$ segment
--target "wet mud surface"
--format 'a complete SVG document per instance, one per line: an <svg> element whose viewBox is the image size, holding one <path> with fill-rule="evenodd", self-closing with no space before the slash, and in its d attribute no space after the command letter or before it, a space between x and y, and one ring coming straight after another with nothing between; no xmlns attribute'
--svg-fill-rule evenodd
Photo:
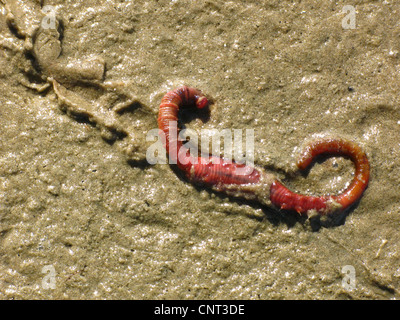
<svg viewBox="0 0 400 320"><path fill-rule="evenodd" d="M400 270L400 199L398 188L400 181L399 40L399 4L368 1L355 4L355 29L345 29L342 23L348 13L341 11L348 2L290 1L110 1L100 4L96 1L0 1L0 299L386 299L399 298ZM290 174L301 146L314 137L327 135L344 137L358 143L367 154L371 165L371 182L360 202L336 221L311 221L288 212L281 212L249 202L237 200L188 183L167 164L148 164L145 153L154 142L145 140L149 130L157 129L157 113L161 98L169 90L183 84L199 88L213 101L207 121L194 117L185 124L189 129L255 129L255 163L275 172L287 185L299 191L314 194L337 193L351 181L353 172L352 162L343 158L328 158L317 162L306 176ZM345 282L349 268L355 272L355 287L350 291ZM55 27L45 28L51 21L54 11Z"/></svg>

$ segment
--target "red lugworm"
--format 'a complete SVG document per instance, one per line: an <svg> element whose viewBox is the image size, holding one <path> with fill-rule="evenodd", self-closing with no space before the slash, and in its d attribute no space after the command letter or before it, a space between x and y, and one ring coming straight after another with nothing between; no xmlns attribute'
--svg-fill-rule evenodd
<svg viewBox="0 0 400 320"><path fill-rule="evenodd" d="M207 186L217 191L224 192L229 195L257 201L263 204L272 205L280 209L294 210L301 214L307 214L313 211L322 214L329 214L337 211L344 210L359 200L368 184L369 178L369 162L364 152L355 144L349 140L329 138L315 140L306 147L297 162L298 169L304 170L312 163L317 156L324 154L349 157L355 165L355 175L350 185L341 193L337 195L310 196L292 192L279 181L273 173L266 172L264 169L230 161L212 155L206 156L193 156L178 137L178 129L176 125L178 118L178 112L180 108L196 106L200 110L208 105L208 100L199 90L183 86L167 93L162 99L159 109L158 123L163 142L171 161L176 164L189 181Z"/></svg>

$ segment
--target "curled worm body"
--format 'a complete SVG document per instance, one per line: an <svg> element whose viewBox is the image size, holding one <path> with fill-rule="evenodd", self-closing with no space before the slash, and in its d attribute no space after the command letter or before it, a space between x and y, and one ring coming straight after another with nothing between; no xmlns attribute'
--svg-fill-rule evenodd
<svg viewBox="0 0 400 320"><path fill-rule="evenodd" d="M310 196L294 193L284 186L279 181L275 181L271 186L271 193L270 198L272 203L284 209L295 210L301 213L305 213L311 210L315 210L319 212L324 212L329 211L338 206L342 210L344 210L360 199L367 186L369 180L370 170L369 163L365 153L361 150L359 146L350 141L339 139L334 139L330 138L315 141L308 145L301 155L297 163L297 167L301 170L305 170L313 161L318 156L324 154L343 156L347 156L352 160L355 165L355 175L351 183L343 192L338 195L320 196L321 197Z"/></svg>
<svg viewBox="0 0 400 320"><path fill-rule="evenodd" d="M363 151L353 142L342 139L319 139L308 145L299 158L297 165L300 170L306 169L314 160L317 156L325 154L349 157L355 165L355 176L348 188L338 195L309 196L293 192L283 185L274 174L267 172L261 168L248 166L211 155L193 156L178 137L177 121L180 108L194 108L201 109L208 106L208 100L199 90L184 86L167 93L162 99L159 109L158 124L163 141L170 158L184 174L189 181L207 186L217 191L225 192L230 195L258 201L263 204L272 205L280 209L294 210L301 214L306 214L311 211L315 211L321 214L329 214L338 210L344 210L359 200L368 184L370 171L368 159Z"/></svg>

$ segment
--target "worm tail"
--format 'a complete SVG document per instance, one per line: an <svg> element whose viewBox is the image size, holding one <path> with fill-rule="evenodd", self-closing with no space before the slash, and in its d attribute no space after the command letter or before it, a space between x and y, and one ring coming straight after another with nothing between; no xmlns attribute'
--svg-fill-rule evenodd
<svg viewBox="0 0 400 320"><path fill-rule="evenodd" d="M272 183L270 190L270 200L276 206L282 209L295 210L302 215L310 210L315 210L320 213L330 213L338 209L344 210L359 200L368 184L370 173L370 167L367 157L358 145L346 140L340 139L321 139L313 142L307 147L301 155L297 163L298 168L302 170L306 169L314 160L318 156L322 154L326 154L342 156L347 156L352 160L355 165L355 174L351 183L343 192L338 195L327 195L319 197L304 195L292 192L277 180Z"/></svg>

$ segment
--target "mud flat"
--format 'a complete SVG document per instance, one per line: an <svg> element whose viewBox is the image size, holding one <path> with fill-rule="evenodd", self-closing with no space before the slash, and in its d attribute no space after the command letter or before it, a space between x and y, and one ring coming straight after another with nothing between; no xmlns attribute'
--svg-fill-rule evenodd
<svg viewBox="0 0 400 320"><path fill-rule="evenodd" d="M355 26L350 24L342 2L321 4L314 1L157 1L107 2L99 6L98 1L46 1L46 10L36 1L2 1L0 7L0 299L399 299L400 271L400 196L398 190L400 180L399 41L399 4L364 2L354 7ZM360 202L336 223L316 228L308 220L223 196L187 183L166 164L148 164L145 152L153 142L145 140L149 130L157 128L158 105L165 92L183 84L199 88L213 100L208 121L193 119L185 124L192 129L255 129L255 163L274 171L295 190L317 194L334 193L344 188L352 180L353 168L349 159L331 158L316 163L307 176L288 176L301 145L315 136L330 134L348 138L362 146L370 160L372 174L369 186ZM54 28L45 28L41 22L51 23L52 13L55 18Z"/></svg>

